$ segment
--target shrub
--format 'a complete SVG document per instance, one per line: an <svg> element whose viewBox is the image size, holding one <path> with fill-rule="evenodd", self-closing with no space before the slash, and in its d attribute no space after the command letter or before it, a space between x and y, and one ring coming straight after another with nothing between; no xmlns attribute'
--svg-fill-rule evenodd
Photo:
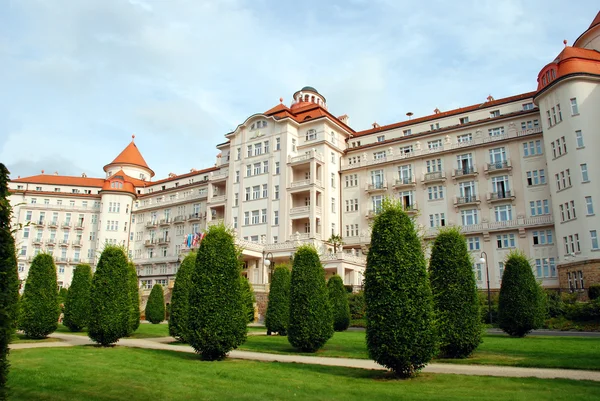
<svg viewBox="0 0 600 401"><path fill-rule="evenodd" d="M209 228L207 233L201 243L196 256L195 267L192 273L189 301L188 325L189 329L186 339L195 350L206 360L216 360L224 358L229 351L236 348L245 341L247 333L247 317L244 309L240 279L241 269L232 234L222 225L214 225Z"/></svg>
<svg viewBox="0 0 600 401"><path fill-rule="evenodd" d="M128 335L132 334L139 328L140 322L140 296L139 291L138 278L136 268L132 262L128 262L128 284L130 303L130 313L128 325Z"/></svg>
<svg viewBox="0 0 600 401"><path fill-rule="evenodd" d="M8 344L9 344L17 322L17 313L19 281L18 277L15 244L11 226L12 210L9 199L8 180L8 171L4 164L0 163L0 399L6 398L5 386L9 368L9 364L7 358L9 351Z"/></svg>
<svg viewBox="0 0 600 401"><path fill-rule="evenodd" d="M191 277L195 267L196 253L192 252L184 258L177 272L171 296L170 313L170 317L168 322L169 328L169 334L182 342L187 342L186 335L188 325L187 321L188 319L189 305L188 301L191 283Z"/></svg>
<svg viewBox="0 0 600 401"><path fill-rule="evenodd" d="M64 316L63 323L71 332L78 332L88 325L88 320L90 316L90 295L92 280L92 271L90 266L86 264L81 264L75 267L72 280L64 306Z"/></svg>
<svg viewBox="0 0 600 401"><path fill-rule="evenodd" d="M68 289L64 287L61 287L58 294L58 299L59 305L61 309L61 313L64 313L64 307L68 294Z"/></svg>
<svg viewBox="0 0 600 401"><path fill-rule="evenodd" d="M291 274L289 266L281 264L275 267L272 277L272 280L268 297L268 304L265 319L265 324L268 335L275 332L283 336L287 335L288 324L289 320L289 306L290 288Z"/></svg>
<svg viewBox="0 0 600 401"><path fill-rule="evenodd" d="M565 317L569 320L576 322L600 322L600 300L596 299L588 302L577 302L570 304L565 305L564 312Z"/></svg>
<svg viewBox="0 0 600 401"><path fill-rule="evenodd" d="M498 292L490 292L490 302L488 305L488 299L487 288L483 291L479 291L478 295L479 299L480 310L481 322L486 324L497 323L498 319ZM490 320L489 305L491 303L491 322Z"/></svg>
<svg viewBox="0 0 600 401"><path fill-rule="evenodd" d="M434 241L430 261L429 270L434 309L441 354L446 357L455 358L466 358L480 345L482 329L478 293L471 258L468 252L465 238L457 228L441 230Z"/></svg>
<svg viewBox="0 0 600 401"><path fill-rule="evenodd" d="M544 293L536 281L530 264L524 254L518 251L510 253L507 259L501 285L498 310L499 314L498 321L500 328L508 334L515 337L523 337L532 330L541 327L544 321L545 313Z"/></svg>
<svg viewBox="0 0 600 401"><path fill-rule="evenodd" d="M564 314L564 303L559 292L549 289L545 290L546 294L547 302L547 309L546 313L548 318L553 318L561 316Z"/></svg>
<svg viewBox="0 0 600 401"><path fill-rule="evenodd" d="M240 276L240 280L242 291L242 295L244 308L248 323L254 323L255 312L254 305L256 301L253 289L248 279L244 276Z"/></svg>
<svg viewBox="0 0 600 401"><path fill-rule="evenodd" d="M92 281L90 296L91 309L88 327L88 334L91 340L103 346L107 346L116 342L122 337L128 336L131 318L131 304L128 262L124 248L106 244L97 265Z"/></svg>
<svg viewBox="0 0 600 401"><path fill-rule="evenodd" d="M425 366L436 353L436 342L433 323L433 311L431 290L420 240L411 218L405 213L401 204L385 200L381 211L374 220L365 276L366 330L367 347L370 357L380 364L394 371L397 375L410 376Z"/></svg>
<svg viewBox="0 0 600 401"><path fill-rule="evenodd" d="M56 330L58 326L58 320L60 313L60 309L58 301L58 291L56 270L52 256L48 254L39 254L34 259L31 265L25 287L22 300L19 328L24 331L25 335L30 338L40 339L45 337Z"/></svg>
<svg viewBox="0 0 600 401"><path fill-rule="evenodd" d="M588 296L590 300L595 300L599 298L600 298L600 284L593 284L589 286L588 291Z"/></svg>
<svg viewBox="0 0 600 401"><path fill-rule="evenodd" d="M153 324L158 324L165 320L165 311L164 294L162 286L159 284L155 284L152 289L147 302L145 310L145 314L146 320Z"/></svg>
<svg viewBox="0 0 600 401"><path fill-rule="evenodd" d="M344 286L342 278L337 275L333 275L328 281L327 285L332 312L333 320L333 325L334 331L344 331L350 326L350 311L348 301L348 294Z"/></svg>
<svg viewBox="0 0 600 401"><path fill-rule="evenodd" d="M348 294L348 300L350 311L351 319L355 320L359 319L363 319L365 316L365 306L364 291L361 291L357 293L352 293Z"/></svg>
<svg viewBox="0 0 600 401"><path fill-rule="evenodd" d="M309 246L301 246L297 250L293 259L293 265L291 277L290 296L290 313L288 329L288 340L292 346L306 352L314 352L321 348L333 335L333 319L325 279L325 273L316 250Z"/></svg>

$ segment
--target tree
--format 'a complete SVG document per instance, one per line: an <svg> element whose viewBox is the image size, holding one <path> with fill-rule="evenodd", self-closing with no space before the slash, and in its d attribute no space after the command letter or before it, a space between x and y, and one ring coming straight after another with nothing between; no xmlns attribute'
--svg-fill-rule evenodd
<svg viewBox="0 0 600 401"><path fill-rule="evenodd" d="M125 251L122 247L106 244L97 265L96 271L93 277L90 295L91 310L88 328L88 334L91 340L103 346L107 346L116 342L129 333L131 314L131 300L129 278L128 262Z"/></svg>
<svg viewBox="0 0 600 401"><path fill-rule="evenodd" d="M9 199L10 194L8 188L9 173L4 164L0 163L0 399L5 399L6 395L5 387L9 368L9 364L7 358L9 351L9 344L14 331L17 314L17 305L19 284L15 245L11 224L12 210Z"/></svg>
<svg viewBox="0 0 600 401"><path fill-rule="evenodd" d="M283 336L287 335L289 316L290 290L291 273L288 265L282 264L276 266L272 276L272 280L268 297L268 304L265 319L265 324L268 334L275 332Z"/></svg>
<svg viewBox="0 0 600 401"><path fill-rule="evenodd" d="M186 338L190 344L201 356L204 360L218 360L224 358L229 351L236 348L245 341L247 333L247 318L243 304L241 283L239 278L241 274L241 265L238 259L238 253L235 247L233 235L222 225L212 225L208 230L197 252L195 266L192 275L189 302L188 332Z"/></svg>
<svg viewBox="0 0 600 401"><path fill-rule="evenodd" d="M288 332L288 340L292 346L306 352L314 352L321 348L333 336L333 319L325 279L325 273L316 250L310 246L306 245L298 248L293 259L290 292L290 314Z"/></svg>
<svg viewBox="0 0 600 401"><path fill-rule="evenodd" d="M344 286L342 278L338 275L334 275L328 280L327 287L328 287L329 299L331 305L333 318L333 326L335 331L344 331L350 326L350 311L348 299L348 292Z"/></svg>
<svg viewBox="0 0 600 401"><path fill-rule="evenodd" d="M241 280L243 302L248 323L254 323L254 314L255 310L254 308L254 304L256 300L253 289L248 279L244 276L240 276L240 282Z"/></svg>
<svg viewBox="0 0 600 401"><path fill-rule="evenodd" d="M65 287L61 287L58 294L58 300L59 304L61 307L61 311L64 312L64 305L66 301L68 295L68 291L70 291Z"/></svg>
<svg viewBox="0 0 600 401"><path fill-rule="evenodd" d="M43 253L36 256L33 260L30 268L23 295L21 309L21 314L19 324L19 328L24 331L25 335L30 338L41 339L46 337L57 329L60 312L60 307L58 301L58 290L56 270L52 256L48 254Z"/></svg>
<svg viewBox="0 0 600 401"><path fill-rule="evenodd" d="M441 230L434 242L431 255L429 269L433 300L440 346L440 351L443 356L453 358L466 358L480 345L482 329L478 293L471 258L468 252L465 238L457 228Z"/></svg>
<svg viewBox="0 0 600 401"><path fill-rule="evenodd" d="M165 311L164 294L162 286L159 284L155 284L152 289L150 294L146 305L145 312L146 320L153 324L157 324L165 320Z"/></svg>
<svg viewBox="0 0 600 401"><path fill-rule="evenodd" d="M188 301L191 283L191 277L195 267L196 253L191 251L183 260L177 272L175 281L171 296L170 313L170 317L168 322L169 328L169 334L182 342L187 342L186 335L188 328L189 301Z"/></svg>
<svg viewBox="0 0 600 401"><path fill-rule="evenodd" d="M545 296L534 276L530 263L524 254L520 251L510 252L506 261L500 290L498 310L498 323L500 328L512 337L523 337L532 330L538 328L543 324L545 315Z"/></svg>
<svg viewBox="0 0 600 401"><path fill-rule="evenodd" d="M386 200L374 221L365 275L366 335L367 346L370 357L380 364L392 370L399 376L410 376L425 366L436 353L436 342L433 324L434 318L433 313L432 296L420 239L411 218L405 213L401 204Z"/></svg>
<svg viewBox="0 0 600 401"><path fill-rule="evenodd" d="M63 324L73 332L78 332L88 325L88 320L90 316L90 294L92 282L92 271L90 266L86 264L81 264L75 267L72 280L64 306L64 313Z"/></svg>
<svg viewBox="0 0 600 401"><path fill-rule="evenodd" d="M342 249L341 248L344 244L341 235L334 234L333 233L327 241L329 243L334 247L334 253L337 253L338 248Z"/></svg>
<svg viewBox="0 0 600 401"><path fill-rule="evenodd" d="M130 314L128 326L128 335L132 334L139 328L140 322L140 298L138 282L138 278L136 268L133 262L128 262L128 282L130 302Z"/></svg>

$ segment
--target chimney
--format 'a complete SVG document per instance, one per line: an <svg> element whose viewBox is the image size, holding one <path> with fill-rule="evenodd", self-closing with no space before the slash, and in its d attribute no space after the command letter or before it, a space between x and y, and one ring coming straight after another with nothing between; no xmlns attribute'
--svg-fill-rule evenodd
<svg viewBox="0 0 600 401"><path fill-rule="evenodd" d="M338 117L338 120L345 124L349 126L349 116L345 114L343 115Z"/></svg>
<svg viewBox="0 0 600 401"><path fill-rule="evenodd" d="M438 109L440 108L436 108L434 111L434 114L439 114L442 112Z"/></svg>
<svg viewBox="0 0 600 401"><path fill-rule="evenodd" d="M372 125L372 126L375 130L375 128L380 128L380 125L376 122L375 121Z"/></svg>
<svg viewBox="0 0 600 401"><path fill-rule="evenodd" d="M87 178L87 174L86 173L82 173L81 176L83 178Z"/></svg>

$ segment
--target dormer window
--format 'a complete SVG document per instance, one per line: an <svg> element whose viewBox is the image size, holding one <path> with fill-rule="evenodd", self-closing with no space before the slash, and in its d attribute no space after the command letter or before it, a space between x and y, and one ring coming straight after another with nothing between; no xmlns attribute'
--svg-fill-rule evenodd
<svg viewBox="0 0 600 401"><path fill-rule="evenodd" d="M459 119L461 125L462 124L467 124L469 122L469 118L467 117L463 117Z"/></svg>
<svg viewBox="0 0 600 401"><path fill-rule="evenodd" d="M123 189L123 182L117 181L112 181L111 184L111 188L116 189Z"/></svg>
<svg viewBox="0 0 600 401"><path fill-rule="evenodd" d="M259 121L256 121L258 122L252 124L250 127L250 129L251 131L257 129L263 128L267 126L267 121L263 120Z"/></svg>
<svg viewBox="0 0 600 401"><path fill-rule="evenodd" d="M145 180L146 178L145 174L141 173L140 174L139 176L141 180Z"/></svg>
<svg viewBox="0 0 600 401"><path fill-rule="evenodd" d="M385 141L385 136L383 135L379 136L377 136L377 142L381 142Z"/></svg>
<svg viewBox="0 0 600 401"><path fill-rule="evenodd" d="M499 110L495 110L490 112L490 118L498 117L500 116L500 112Z"/></svg>
<svg viewBox="0 0 600 401"><path fill-rule="evenodd" d="M534 107L533 103L530 102L530 103L523 104L523 111L525 111L532 110Z"/></svg>

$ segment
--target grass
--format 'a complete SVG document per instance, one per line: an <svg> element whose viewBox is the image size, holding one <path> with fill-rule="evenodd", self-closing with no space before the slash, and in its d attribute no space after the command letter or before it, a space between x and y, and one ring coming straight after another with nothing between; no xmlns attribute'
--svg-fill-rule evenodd
<svg viewBox="0 0 600 401"><path fill-rule="evenodd" d="M469 364L500 365L507 366L600 370L600 340L596 338L540 336L530 336L523 338L515 338L499 335L484 335L483 342L470 358L461 360L447 359L438 359L434 362ZM364 332L345 331L336 333L327 343L324 348L315 353L300 353L288 343L287 337L277 336L252 336L238 349L242 350L280 354L290 354L364 359L368 359Z"/></svg>
<svg viewBox="0 0 600 401"><path fill-rule="evenodd" d="M35 343L46 342L60 342L61 340L53 338L37 339L33 339L27 338L24 334L20 333L17 333L12 335L11 340L11 344Z"/></svg>
<svg viewBox="0 0 600 401"><path fill-rule="evenodd" d="M133 335L127 338L140 339L164 337L169 337L168 324L154 324L142 323ZM60 323L56 332L60 333L77 335L86 336L88 335L86 330L79 332L72 332L65 326ZM266 332L266 328L262 327L249 327L249 331L256 332Z"/></svg>
<svg viewBox="0 0 600 401"><path fill-rule="evenodd" d="M393 399L422 400L434 399L443 400L574 400L596 400L600 391L600 383L594 382L524 378L503 378L471 376L420 374L417 378L397 381L384 372L337 367L230 360L218 362L202 362L193 354L119 347L101 348L86 346L72 348L15 350L10 353L11 368L8 379L12 400L111 400L126 399L130 401L154 399L167 400L194 399L226 400L235 399L243 400L288 399L335 400ZM56 369L56 362L60 360L69 361Z"/></svg>

